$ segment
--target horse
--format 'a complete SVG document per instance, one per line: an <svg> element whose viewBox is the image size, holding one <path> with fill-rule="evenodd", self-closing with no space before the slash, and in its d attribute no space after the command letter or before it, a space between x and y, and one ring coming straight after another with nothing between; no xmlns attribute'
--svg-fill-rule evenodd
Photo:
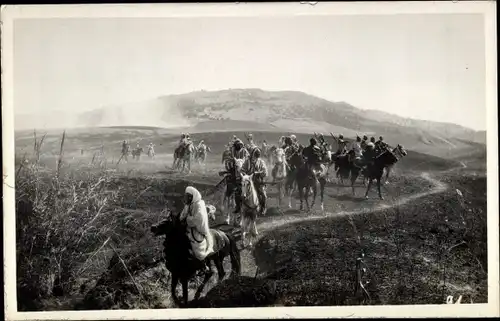
<svg viewBox="0 0 500 321"><path fill-rule="evenodd" d="M153 158L153 160L155 156L155 152L153 147L151 145L149 148L148 146L148 151L147 153L149 158Z"/></svg>
<svg viewBox="0 0 500 321"><path fill-rule="evenodd" d="M226 170L219 172L219 175L225 175L226 187L223 196L222 203L222 207L227 211L226 224L230 225L231 221L231 211L232 207L231 204L235 202L235 197L236 189L239 188L236 181L241 172L244 161L243 159L238 159L231 156L224 160L225 162L225 166Z"/></svg>
<svg viewBox="0 0 500 321"><path fill-rule="evenodd" d="M278 148L275 153L276 157L276 161L275 162L271 173L273 179L273 183L276 183L278 190L278 206L282 206L281 205L283 195L283 191L286 196L288 191L286 187L287 181L287 176L289 167L285 159L285 153L282 148ZM289 207L291 207L291 200L289 203Z"/></svg>
<svg viewBox="0 0 500 321"><path fill-rule="evenodd" d="M257 192L253 183L253 174L249 175L244 174L240 173L242 181L241 182L241 196L242 200L241 213L242 239L243 247L245 247L246 235L248 233L250 233L251 237L248 244L252 248L252 240L256 238L258 234L256 223L257 214L260 208L260 204Z"/></svg>
<svg viewBox="0 0 500 321"><path fill-rule="evenodd" d="M389 166L393 166L398 160L398 156L390 150L387 149L377 156L375 158L372 163L369 164L364 168L354 165L351 168L351 183L353 195L355 195L354 184L355 181L362 171L368 180L368 184L365 195L365 198L368 198L368 193L370 189L374 179L377 180L377 186L379 197L382 201L384 199L381 193L381 179L384 172L384 168ZM396 148L400 151L397 153L403 156L407 155L407 151L399 144Z"/></svg>
<svg viewBox="0 0 500 321"><path fill-rule="evenodd" d="M393 153L397 156L398 160L404 157L405 156L407 156L407 152L406 151L402 145L398 144L392 151L392 153ZM389 176L395 164L396 163L389 165L386 167L386 171L385 184L389 184Z"/></svg>
<svg viewBox="0 0 500 321"><path fill-rule="evenodd" d="M143 152L143 148L142 147L138 147L134 149L133 149L131 153L134 160L136 157L138 161L139 160L142 152Z"/></svg>
<svg viewBox="0 0 500 321"><path fill-rule="evenodd" d="M347 154L343 154L339 155L335 154L332 158L335 166L334 167L337 179L339 180L341 184L344 184L344 180L348 179L350 175L350 169L351 165L349 161L349 158Z"/></svg>
<svg viewBox="0 0 500 321"><path fill-rule="evenodd" d="M263 154L266 158L269 164L271 164L275 162L276 155L276 151L281 148L275 145L273 145L269 147L267 151L267 154Z"/></svg>
<svg viewBox="0 0 500 321"><path fill-rule="evenodd" d="M178 306L182 306L176 294L177 285L180 280L182 286L184 306L188 305L188 282L197 272L204 269L204 264L200 264L198 260L193 260L189 252L191 245L186 233L186 227L178 218L173 216L169 210L169 215L167 219L158 224L151 227L151 232L156 236L165 235L164 248L165 267L171 272L171 292L173 300ZM236 241L233 236L217 229L209 229L214 241L213 250L204 260L210 268L213 261L217 269L219 281L222 281L226 273L223 266L224 259L228 256L230 257L233 274L241 275L241 261L239 252ZM198 299L204 287L214 273L211 271L205 275L203 282L196 293L195 299Z"/></svg>
<svg viewBox="0 0 500 321"><path fill-rule="evenodd" d="M195 154L195 159L198 163L199 164L204 164L206 159L207 153L211 151L209 147L207 145L206 149L198 148L196 149Z"/></svg>
<svg viewBox="0 0 500 321"><path fill-rule="evenodd" d="M319 165L321 170L316 177L312 177L309 172L308 167L303 158L301 154L296 153L291 156L290 160L290 164L296 168L295 181L297 185L299 193L300 205L300 210L303 210L303 201L305 200L308 212L314 206L317 195L317 182L319 182L320 189L321 209L323 212L324 208L324 192L326 184L326 179L327 167L323 163ZM311 207L310 208L308 199L311 188L312 188L313 196Z"/></svg>
<svg viewBox="0 0 500 321"><path fill-rule="evenodd" d="M186 168L186 164L189 173L191 170L191 159L194 154L196 149L192 143L188 143L187 145L182 145L182 144L177 147L174 152L174 157L173 168L175 169L179 169L181 165L181 161L182 163L182 170L180 171L184 172Z"/></svg>

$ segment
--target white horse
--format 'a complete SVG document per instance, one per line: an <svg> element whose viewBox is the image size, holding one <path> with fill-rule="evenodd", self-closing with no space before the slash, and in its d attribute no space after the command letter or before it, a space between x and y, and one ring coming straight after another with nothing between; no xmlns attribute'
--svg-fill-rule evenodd
<svg viewBox="0 0 500 321"><path fill-rule="evenodd" d="M153 160L155 156L154 145L148 145L148 152L147 150L148 157L153 158Z"/></svg>
<svg viewBox="0 0 500 321"><path fill-rule="evenodd" d="M246 175L240 173L242 180L242 191L241 195L242 199L241 215L242 237L243 247L246 247L245 243L246 239L246 234L250 233L251 237L248 244L251 248L253 244L252 241L257 237L258 233L256 223L257 214L260 208L259 198L253 183L253 175Z"/></svg>
<svg viewBox="0 0 500 321"><path fill-rule="evenodd" d="M273 183L276 183L278 190L278 206L281 206L282 201L282 197L288 195L287 185L286 187L287 180L287 176L288 166L286 162L284 149L278 148L275 152L275 160L272 172ZM289 200L289 207L291 207L291 200Z"/></svg>

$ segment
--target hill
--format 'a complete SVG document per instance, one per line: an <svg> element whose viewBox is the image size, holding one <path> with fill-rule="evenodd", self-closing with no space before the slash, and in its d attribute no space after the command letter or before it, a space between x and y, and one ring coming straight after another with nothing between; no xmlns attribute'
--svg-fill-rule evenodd
<svg viewBox="0 0 500 321"><path fill-rule="evenodd" d="M172 128L194 132L205 132L230 130L255 131L276 131L302 133L323 132L342 133L346 136L353 137L364 134L376 136L383 135L386 140L393 144L399 143L417 151L443 157L449 157L459 151L476 147L475 143L486 143L486 132L477 131L453 124L410 119L378 111L359 109L345 102L333 102L298 91L269 91L249 88L251 89L231 89L216 91L197 91L184 94L163 96L145 101L115 106L106 106L89 112L85 112L70 120L66 117L63 121L56 124L66 123L72 127L146 126ZM26 127L30 122L27 116L16 116L16 128ZM48 118L57 119L56 115L44 115ZM41 120L31 115L31 121Z"/></svg>

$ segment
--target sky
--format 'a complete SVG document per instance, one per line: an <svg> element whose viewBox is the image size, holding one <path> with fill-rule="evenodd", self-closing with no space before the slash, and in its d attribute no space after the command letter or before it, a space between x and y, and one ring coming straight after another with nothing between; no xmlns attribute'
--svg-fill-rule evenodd
<svg viewBox="0 0 500 321"><path fill-rule="evenodd" d="M451 122L478 130L486 130L485 36L482 16L473 14L316 16L285 17L125 18L18 19L14 24L14 105L16 114L62 111L76 113L106 106L151 99L161 95L185 93L198 90L218 90L232 88L260 88L266 90L298 90L333 101L343 101L362 109L374 109L418 119Z"/></svg>

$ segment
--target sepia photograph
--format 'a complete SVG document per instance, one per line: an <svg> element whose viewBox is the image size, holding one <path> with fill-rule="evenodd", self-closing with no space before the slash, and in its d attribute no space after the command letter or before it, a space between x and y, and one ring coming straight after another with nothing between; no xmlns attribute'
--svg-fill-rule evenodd
<svg viewBox="0 0 500 321"><path fill-rule="evenodd" d="M304 317L366 317L499 316L498 273L498 161L496 34L496 5L494 1L440 2L272 3L2 6L2 91L5 309L7 319L104 319Z"/></svg>

